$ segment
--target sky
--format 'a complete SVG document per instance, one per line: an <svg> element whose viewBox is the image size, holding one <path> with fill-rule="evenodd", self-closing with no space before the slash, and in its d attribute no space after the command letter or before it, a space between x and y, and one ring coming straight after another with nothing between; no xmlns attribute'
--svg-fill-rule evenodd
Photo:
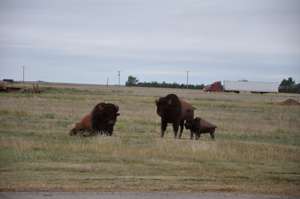
<svg viewBox="0 0 300 199"><path fill-rule="evenodd" d="M110 84L118 84L118 70L121 75L121 83L124 84L129 75L136 76L140 82L149 81L185 83L188 70L190 84L206 84L220 80L242 80L272 82L280 82L284 78L291 77L300 83L300 0L162 0L49 0L0 0L0 79L7 78L22 80L22 66L25 66L25 80L36 81L106 84L108 78Z"/></svg>

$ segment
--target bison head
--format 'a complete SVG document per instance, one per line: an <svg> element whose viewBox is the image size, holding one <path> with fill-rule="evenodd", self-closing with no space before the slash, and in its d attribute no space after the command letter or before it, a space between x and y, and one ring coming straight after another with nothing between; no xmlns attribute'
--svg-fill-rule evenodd
<svg viewBox="0 0 300 199"><path fill-rule="evenodd" d="M157 110L156 111L158 115L168 121L172 121L177 119L180 116L181 112L181 105L178 97L174 94L170 94L165 97L161 97L157 100L156 101Z"/></svg>
<svg viewBox="0 0 300 199"><path fill-rule="evenodd" d="M112 128L114 125L117 119L117 118L120 114L118 113L119 109L120 108L116 105L109 103L98 103L94 108L92 112L92 128L95 130L100 130L98 131L105 130L108 128Z"/></svg>
<svg viewBox="0 0 300 199"><path fill-rule="evenodd" d="M193 131L199 128L200 128L200 124L201 118L197 117L192 120L187 120L185 123L185 128L188 129L192 130Z"/></svg>

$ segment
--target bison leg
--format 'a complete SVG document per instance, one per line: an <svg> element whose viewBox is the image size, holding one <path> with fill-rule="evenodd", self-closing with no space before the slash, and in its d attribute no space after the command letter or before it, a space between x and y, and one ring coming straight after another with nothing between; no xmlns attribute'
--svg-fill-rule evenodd
<svg viewBox="0 0 300 199"><path fill-rule="evenodd" d="M108 135L111 136L112 136L113 132L113 128L110 128L108 131Z"/></svg>
<svg viewBox="0 0 300 199"><path fill-rule="evenodd" d="M112 136L113 132L113 126L108 126L103 130L105 135L108 136Z"/></svg>
<svg viewBox="0 0 300 199"><path fill-rule="evenodd" d="M191 129L190 131L190 139L193 139L194 135L194 133Z"/></svg>
<svg viewBox="0 0 300 199"><path fill-rule="evenodd" d="M96 135L97 133L97 131L91 130L89 130L89 135L92 136Z"/></svg>
<svg viewBox="0 0 300 199"><path fill-rule="evenodd" d="M180 131L179 138L183 137L182 136L183 128L184 124L184 120L181 120L180 123Z"/></svg>
<svg viewBox="0 0 300 199"><path fill-rule="evenodd" d="M201 132L197 131L195 133L195 139L198 140L199 140L200 136L201 136Z"/></svg>
<svg viewBox="0 0 300 199"><path fill-rule="evenodd" d="M210 133L211 139L213 139L214 141L215 137L214 134L215 130L214 128Z"/></svg>
<svg viewBox="0 0 300 199"><path fill-rule="evenodd" d="M166 130L167 126L167 122L162 120L161 121L161 137L164 137L164 134Z"/></svg>
<svg viewBox="0 0 300 199"><path fill-rule="evenodd" d="M177 123L173 123L174 139L175 138L177 138L177 135L179 127L179 123L175 122Z"/></svg>

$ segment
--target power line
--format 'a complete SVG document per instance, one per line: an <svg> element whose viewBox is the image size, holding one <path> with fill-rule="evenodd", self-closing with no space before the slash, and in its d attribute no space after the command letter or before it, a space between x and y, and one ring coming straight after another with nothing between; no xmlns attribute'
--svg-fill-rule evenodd
<svg viewBox="0 0 300 199"><path fill-rule="evenodd" d="M23 64L22 68L23 74L23 84L25 81L25 66Z"/></svg>
<svg viewBox="0 0 300 199"><path fill-rule="evenodd" d="M188 88L189 78L189 71L186 71L186 88Z"/></svg>
<svg viewBox="0 0 300 199"><path fill-rule="evenodd" d="M120 71L118 71L118 84L120 87Z"/></svg>
<svg viewBox="0 0 300 199"><path fill-rule="evenodd" d="M107 82L107 87L109 87L109 77L107 77L107 81L106 84Z"/></svg>

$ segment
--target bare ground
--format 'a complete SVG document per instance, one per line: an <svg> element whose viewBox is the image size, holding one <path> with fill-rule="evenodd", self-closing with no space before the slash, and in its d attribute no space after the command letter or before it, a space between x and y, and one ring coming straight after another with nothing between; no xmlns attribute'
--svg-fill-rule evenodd
<svg viewBox="0 0 300 199"><path fill-rule="evenodd" d="M47 199L51 198L60 199L79 199L83 198L88 199L99 199L97 198L106 199L138 199L136 198L143 199L157 199L155 198L164 199L179 199L183 198L188 199L256 199L260 198L265 199L293 199L299 197L287 196L269 195L251 194L229 193L219 193L221 192L215 193L216 192L202 193L170 192L1 192L0 197L2 199Z"/></svg>

